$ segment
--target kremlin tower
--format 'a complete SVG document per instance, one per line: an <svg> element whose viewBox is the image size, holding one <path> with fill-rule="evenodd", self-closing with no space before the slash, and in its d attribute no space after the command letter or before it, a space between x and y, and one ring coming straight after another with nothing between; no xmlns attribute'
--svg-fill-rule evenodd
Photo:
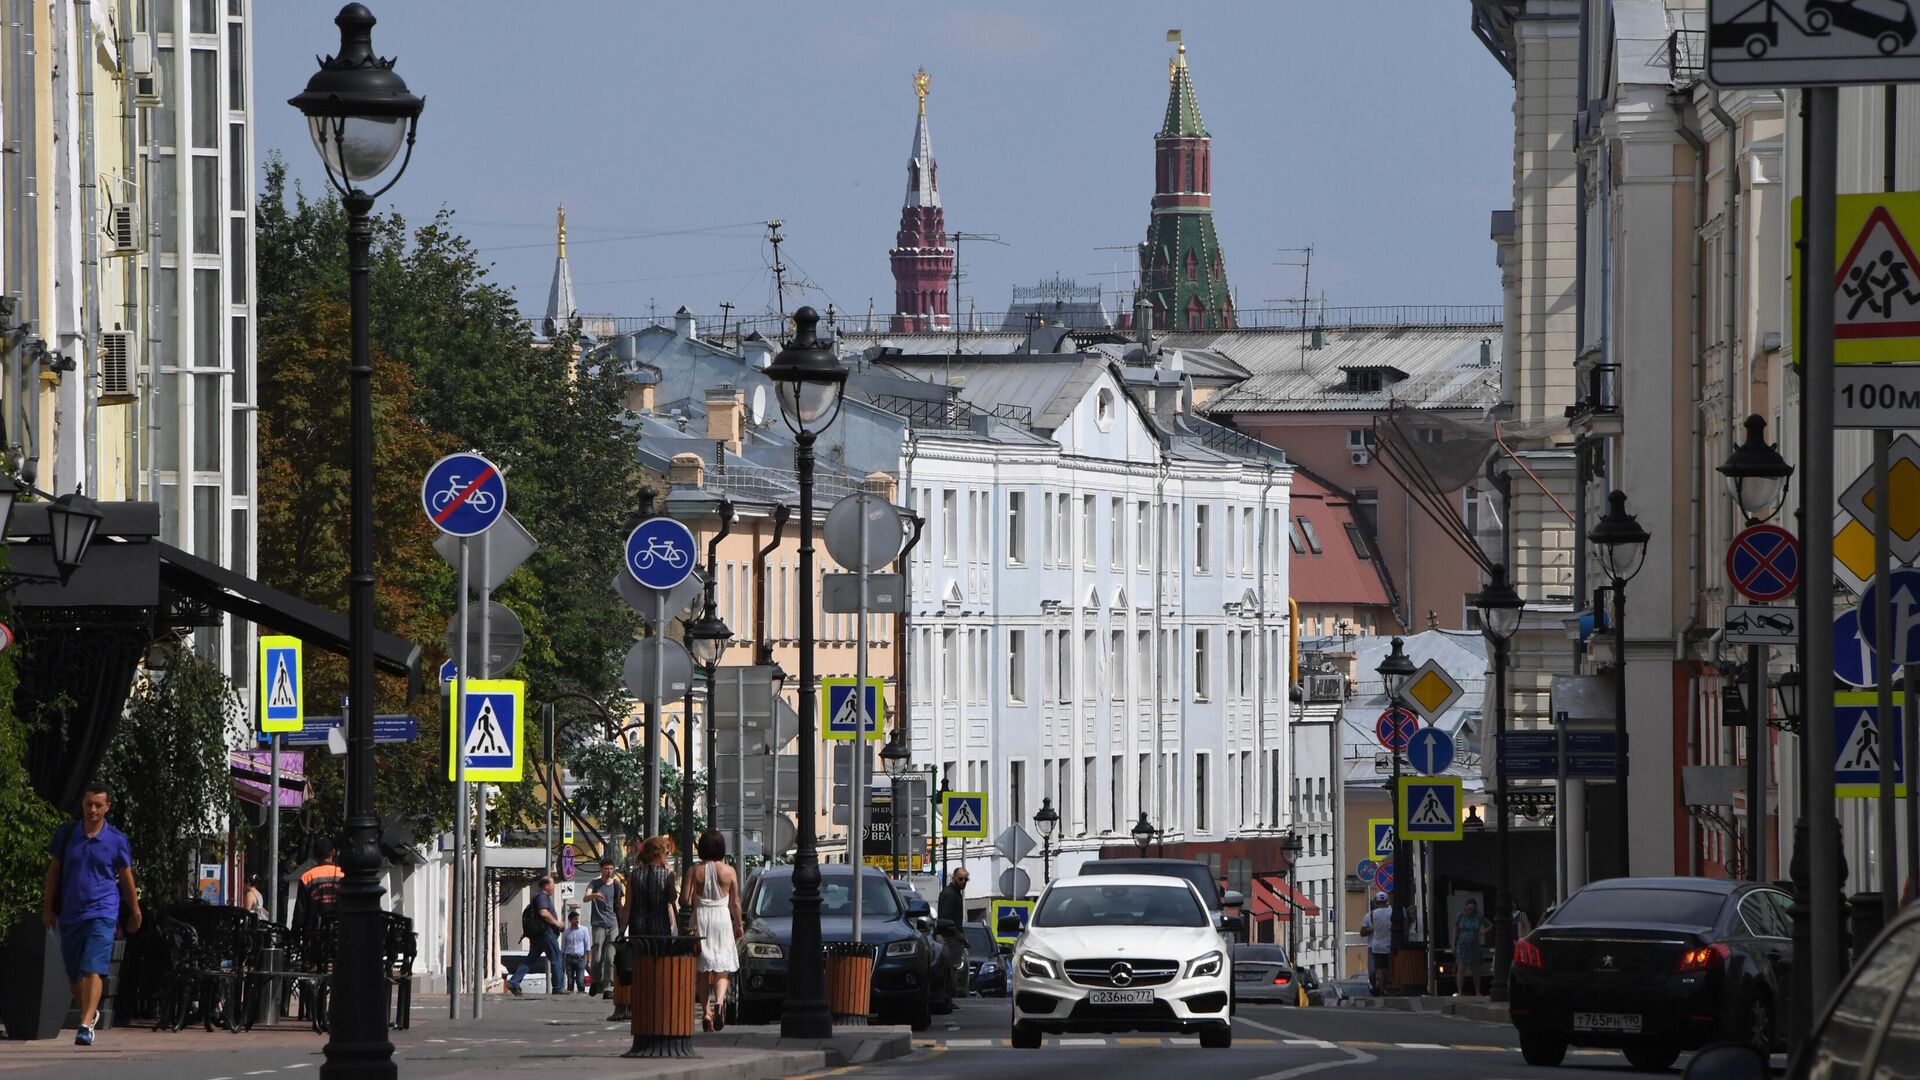
<svg viewBox="0 0 1920 1080"><path fill-rule="evenodd" d="M908 165L908 186L895 246L889 253L896 286L895 307L889 330L896 332L919 332L950 329L949 288L955 260L954 248L948 246L937 183L937 166L932 155L925 105L931 79L922 67L913 77L919 105L911 159Z"/></svg>
<svg viewBox="0 0 1920 1080"><path fill-rule="evenodd" d="M1183 42L1169 66L1169 97L1162 127L1156 135L1156 186L1147 238L1140 250L1141 295L1151 308L1153 328L1187 330L1234 328L1234 311L1211 211L1210 180L1210 138L1203 124L1185 54ZM1169 31L1168 40L1180 42L1179 30Z"/></svg>

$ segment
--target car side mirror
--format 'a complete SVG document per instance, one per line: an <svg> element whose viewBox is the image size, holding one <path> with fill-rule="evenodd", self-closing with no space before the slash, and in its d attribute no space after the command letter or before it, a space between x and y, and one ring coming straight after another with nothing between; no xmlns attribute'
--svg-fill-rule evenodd
<svg viewBox="0 0 1920 1080"><path fill-rule="evenodd" d="M1228 890L1224 892L1222 903L1224 908L1237 909L1244 907L1245 903L1245 896L1237 890Z"/></svg>
<svg viewBox="0 0 1920 1080"><path fill-rule="evenodd" d="M932 927L932 921L928 918L924 916L916 916L913 921L914 928L921 933L926 933L930 931Z"/></svg>
<svg viewBox="0 0 1920 1080"><path fill-rule="evenodd" d="M1768 1076L1768 1062L1753 1048L1744 1044L1720 1043L1708 1047L1695 1054L1682 1074L1689 1080L1746 1080Z"/></svg>

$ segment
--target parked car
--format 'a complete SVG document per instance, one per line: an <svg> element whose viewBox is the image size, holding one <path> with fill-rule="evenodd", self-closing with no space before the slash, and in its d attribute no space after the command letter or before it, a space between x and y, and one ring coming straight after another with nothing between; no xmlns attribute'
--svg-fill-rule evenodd
<svg viewBox="0 0 1920 1080"><path fill-rule="evenodd" d="M1230 1048L1232 1033L1231 943L1223 936L1201 893L1190 881L1138 874L1057 879L1042 892L1026 931L1015 946L1012 1042L1016 1048L1038 1048L1045 1033L1146 1031L1198 1034L1203 1048Z"/></svg>
<svg viewBox="0 0 1920 1080"><path fill-rule="evenodd" d="M1510 981L1510 1016L1518 1029L1524 1060L1535 1066L1557 1066L1570 1045L1620 1048L1637 1069L1665 1069L1683 1052L1723 1040L1743 1041L1767 1053L1780 1043L1789 1004L1789 896L1772 886L1701 878L1624 878L1592 883L1572 895L1513 949Z"/></svg>
<svg viewBox="0 0 1920 1080"><path fill-rule="evenodd" d="M1241 1001L1301 1006L1309 1003L1302 973L1298 972L1282 946L1270 944L1237 944L1232 951L1235 996Z"/></svg>
<svg viewBox="0 0 1920 1080"><path fill-rule="evenodd" d="M931 1026L930 951L922 933L909 922L904 905L886 877L874 868L863 868L863 939L877 946L870 1009L884 1023L908 1024L917 1032ZM787 958L792 945L792 866L778 865L758 871L749 881L741 908L748 927L740 943L741 967L737 980L736 1018L740 1024L766 1024L776 1019L787 993ZM853 866L822 864L821 932L823 942L851 941Z"/></svg>
<svg viewBox="0 0 1920 1080"><path fill-rule="evenodd" d="M1322 997L1326 1004L1335 1006L1344 1005L1353 1000L1368 998L1373 995L1370 979L1365 975L1358 975L1339 980L1329 980L1323 989Z"/></svg>
<svg viewBox="0 0 1920 1080"><path fill-rule="evenodd" d="M968 943L969 992L978 996L1003 997L1007 994L1010 979L1009 948L998 943L989 928L983 924L967 924L961 929Z"/></svg>

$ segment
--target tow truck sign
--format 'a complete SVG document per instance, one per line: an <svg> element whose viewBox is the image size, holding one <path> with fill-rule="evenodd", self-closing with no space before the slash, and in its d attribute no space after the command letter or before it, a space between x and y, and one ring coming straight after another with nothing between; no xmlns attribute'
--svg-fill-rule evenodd
<svg viewBox="0 0 1920 1080"><path fill-rule="evenodd" d="M1709 81L1721 87L1747 86L1762 87L1896 83L1920 80L1920 30L1908 0L1709 0L1707 73Z"/></svg>

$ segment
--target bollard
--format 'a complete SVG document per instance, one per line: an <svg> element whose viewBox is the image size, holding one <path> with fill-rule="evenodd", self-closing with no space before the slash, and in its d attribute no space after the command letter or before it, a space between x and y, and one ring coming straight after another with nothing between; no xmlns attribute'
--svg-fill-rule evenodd
<svg viewBox="0 0 1920 1080"><path fill-rule="evenodd" d="M836 1027L867 1026L870 1009L872 980L877 948L875 944L862 942L830 942L825 945L827 993L833 1023Z"/></svg>
<svg viewBox="0 0 1920 1080"><path fill-rule="evenodd" d="M633 936L628 944L632 955L631 1023L632 1045L623 1057L649 1058L695 1057L692 1047L694 1006L699 938L694 936L666 935L662 936Z"/></svg>

